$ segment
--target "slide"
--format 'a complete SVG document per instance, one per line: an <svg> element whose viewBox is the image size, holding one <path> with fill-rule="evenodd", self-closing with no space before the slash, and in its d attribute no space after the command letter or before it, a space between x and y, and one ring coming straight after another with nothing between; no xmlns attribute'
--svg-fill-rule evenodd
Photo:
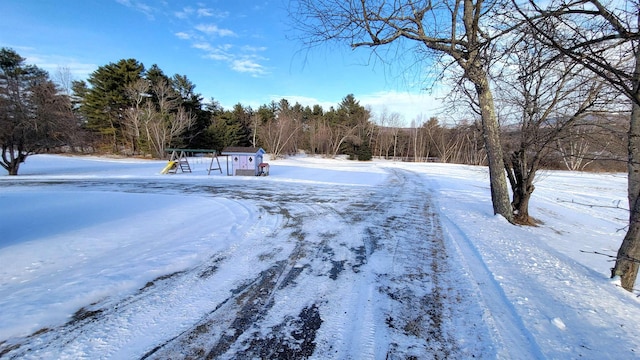
<svg viewBox="0 0 640 360"><path fill-rule="evenodd" d="M174 161L169 161L165 168L161 171L161 174L166 174L170 171L176 167L177 163Z"/></svg>

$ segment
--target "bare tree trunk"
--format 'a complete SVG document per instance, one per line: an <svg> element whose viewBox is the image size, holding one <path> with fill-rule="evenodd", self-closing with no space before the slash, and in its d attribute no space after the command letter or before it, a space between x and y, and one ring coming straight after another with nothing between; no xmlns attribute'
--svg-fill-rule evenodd
<svg viewBox="0 0 640 360"><path fill-rule="evenodd" d="M346 128L346 126L338 126L334 127L339 130L332 139L331 150L332 150L331 157L334 158L336 157L340 149L340 147L349 137L353 136L354 131L359 127L356 125L350 129Z"/></svg>
<svg viewBox="0 0 640 360"><path fill-rule="evenodd" d="M398 128L394 128L393 131L394 135L393 150L393 157L395 161L397 154L397 152L398 134L399 130Z"/></svg>
<svg viewBox="0 0 640 360"><path fill-rule="evenodd" d="M628 197L630 213L628 230L618 251L616 263L612 271L612 277L616 276L620 276L621 280L621 286L625 289L629 291L633 290L638 272L638 267L640 260L640 158L640 54L636 54L636 61L634 75L634 88L636 99L637 100L633 102L628 135Z"/></svg>
<svg viewBox="0 0 640 360"><path fill-rule="evenodd" d="M527 225L536 225L535 220L529 216L528 208L530 199L535 189L533 182L537 171L539 167L539 159L536 154L529 164L529 162L526 149L522 148L513 152L505 159L506 173L512 188L513 196L513 200L511 204L514 211L514 222L518 224Z"/></svg>
<svg viewBox="0 0 640 360"><path fill-rule="evenodd" d="M513 210L510 203L505 172L503 153L500 140L499 131L499 127L495 110L493 97L491 92L486 74L483 74L481 70L477 69L475 74L468 73L471 80L475 86L481 111L482 127L485 147L487 154L490 179L490 188L494 214L499 214L506 218L509 222L513 222Z"/></svg>
<svg viewBox="0 0 640 360"><path fill-rule="evenodd" d="M24 162L27 156L27 155L22 149L14 150L14 146L7 147L3 146L2 161L1 165L7 170L9 176L13 176L18 175L20 164Z"/></svg>
<svg viewBox="0 0 640 360"><path fill-rule="evenodd" d="M612 271L612 277L620 276L621 280L621 286L628 291L633 291L638 271L638 267L640 259L640 202L636 200L632 208L630 208L629 228L618 251L616 263Z"/></svg>
<svg viewBox="0 0 640 360"><path fill-rule="evenodd" d="M414 122L413 130L412 128L413 138L413 154L414 162L418 162L419 157L418 150L418 129Z"/></svg>

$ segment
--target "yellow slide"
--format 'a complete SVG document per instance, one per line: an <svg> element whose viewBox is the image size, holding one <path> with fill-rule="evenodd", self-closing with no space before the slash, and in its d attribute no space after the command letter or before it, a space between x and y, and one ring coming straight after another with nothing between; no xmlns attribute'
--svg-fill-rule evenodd
<svg viewBox="0 0 640 360"><path fill-rule="evenodd" d="M166 174L176 166L176 162L174 161L169 161L165 168L161 171L161 174Z"/></svg>

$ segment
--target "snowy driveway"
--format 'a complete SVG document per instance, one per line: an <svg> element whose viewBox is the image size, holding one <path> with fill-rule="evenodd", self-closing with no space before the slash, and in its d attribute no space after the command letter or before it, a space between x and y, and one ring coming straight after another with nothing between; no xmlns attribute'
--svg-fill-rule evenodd
<svg viewBox="0 0 640 360"><path fill-rule="evenodd" d="M0 358L229 358L323 358L346 359L445 358L495 357L490 332L483 320L483 308L473 294L468 278L449 255L443 240L442 228L433 208L432 197L421 175L407 170L388 169L387 181L375 186L251 182L241 188L225 183L194 184L162 181L155 183L130 180L63 181L45 184L54 189L71 187L127 193L161 193L175 197L212 197L232 202L230 209L246 209L251 218L231 230L233 241L218 251L202 254L197 264L159 276L125 296L107 296L93 303L82 305L67 323L52 327L46 327L29 336L0 342ZM211 217L210 222L222 221Z"/></svg>
<svg viewBox="0 0 640 360"><path fill-rule="evenodd" d="M208 176L204 159L193 159L194 174L158 175L165 161L36 155L24 164L19 177L0 177L0 359L274 358L279 359L403 359L444 358L525 359L538 358L635 359L640 348L640 341L630 325L640 321L640 303L636 294L625 292L609 276L609 259L594 252L614 254L624 233L626 186L625 174L594 174L550 171L537 182L531 211L545 224L536 228L512 226L491 211L486 167L377 161L369 163L304 157L278 160L270 177Z"/></svg>

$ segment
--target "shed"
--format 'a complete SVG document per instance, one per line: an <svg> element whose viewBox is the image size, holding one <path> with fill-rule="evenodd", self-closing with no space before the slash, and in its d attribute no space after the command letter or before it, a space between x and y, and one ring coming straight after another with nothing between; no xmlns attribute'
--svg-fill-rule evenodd
<svg viewBox="0 0 640 360"><path fill-rule="evenodd" d="M262 148L256 147L228 147L223 149L222 154L227 156L227 164L231 159L230 175L256 176L260 174L260 170L259 166L263 161L263 157L265 152Z"/></svg>

